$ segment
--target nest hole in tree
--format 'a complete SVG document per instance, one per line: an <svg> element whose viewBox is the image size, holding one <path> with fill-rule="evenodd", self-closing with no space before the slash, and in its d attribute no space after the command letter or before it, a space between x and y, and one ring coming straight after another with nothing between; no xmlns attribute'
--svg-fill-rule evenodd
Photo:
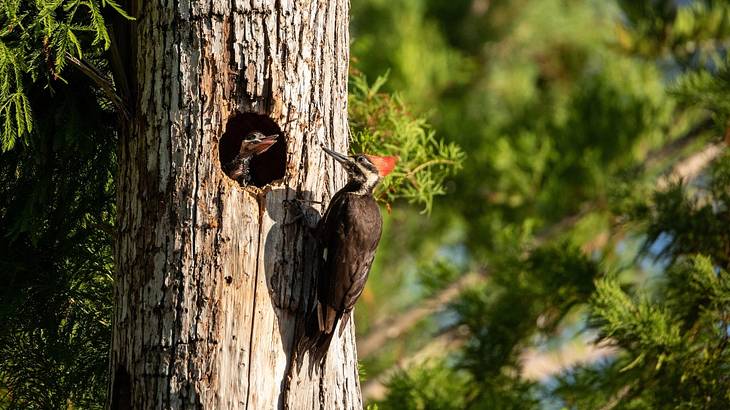
<svg viewBox="0 0 730 410"><path fill-rule="evenodd" d="M285 176L286 168L286 139L277 123L266 115L251 113L237 113L228 118L226 129L219 142L219 158L221 166L230 163L239 152L244 139L249 133L257 131L266 136L278 134L277 141L263 153L252 156L249 162L249 186L263 187Z"/></svg>

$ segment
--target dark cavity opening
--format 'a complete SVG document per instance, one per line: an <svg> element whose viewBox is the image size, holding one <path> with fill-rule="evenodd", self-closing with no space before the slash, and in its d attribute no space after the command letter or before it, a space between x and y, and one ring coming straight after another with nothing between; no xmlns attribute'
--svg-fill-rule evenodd
<svg viewBox="0 0 730 410"><path fill-rule="evenodd" d="M219 143L219 157L222 170L230 178L236 180L243 186L250 186L263 187L285 176L286 166L286 139L278 125L269 116L252 113L236 113L229 118L226 126L226 130ZM256 130L265 136L278 134L277 141L264 152L250 156L248 162L247 176L235 177L241 172L241 168L237 168L236 158L240 151L245 137Z"/></svg>

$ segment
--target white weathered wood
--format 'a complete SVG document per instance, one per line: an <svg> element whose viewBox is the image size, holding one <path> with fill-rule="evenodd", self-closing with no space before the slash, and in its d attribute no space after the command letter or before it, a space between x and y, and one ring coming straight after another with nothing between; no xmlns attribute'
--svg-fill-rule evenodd
<svg viewBox="0 0 730 410"><path fill-rule="evenodd" d="M309 297L311 277L306 257L313 246L300 225L284 223L293 216L282 201L293 197L328 200L343 183L345 175L317 146L318 137L343 152L347 147L348 0L309 1L215 0L136 1L129 8L137 15L135 39L131 42L136 67L132 72L132 120L120 143L118 190L119 235L116 252L117 272L115 319L111 365L112 376L111 403L114 408L297 409L362 408L352 327L333 343L325 369L319 369L288 372L295 325ZM263 188L241 188L220 170L217 147L229 118L239 111L266 114L281 127L287 144L286 177Z"/></svg>

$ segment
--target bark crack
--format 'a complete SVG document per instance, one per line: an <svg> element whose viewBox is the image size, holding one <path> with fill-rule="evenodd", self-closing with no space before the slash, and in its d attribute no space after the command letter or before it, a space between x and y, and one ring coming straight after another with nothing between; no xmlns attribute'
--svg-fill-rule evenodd
<svg viewBox="0 0 730 410"><path fill-rule="evenodd" d="M192 279L191 284L195 290L195 302L197 306L193 326L189 330L192 334L187 336L191 339L190 348L187 352L189 365L186 376L187 378L188 400L198 399L193 402L197 407L202 407L196 385L204 372L198 367L204 367L205 359L201 359L198 354L198 336L200 319L205 310L206 300L204 292L208 289L205 282L204 262L199 264L198 259L206 256L204 247L202 256L198 256L197 240L199 225L199 216L201 160L205 138L205 122L202 115L205 111L205 99L203 98L205 91L202 72L205 68L204 44L205 40L204 21L195 21L195 29L198 33L198 58L197 65L200 73L197 81L199 102L198 107L198 114L196 118L198 132L191 144L194 158L192 208L191 265ZM203 354L208 354L207 348Z"/></svg>
<svg viewBox="0 0 730 410"><path fill-rule="evenodd" d="M266 193L264 192L259 196L257 196L258 208L258 228L256 257L255 270L253 277L254 283L254 288L252 305L251 326L251 333L249 338L248 371L248 377L246 399L246 404L245 408L248 409L251 395L252 366L253 350L252 348L255 335L256 325L256 316L257 302L259 275L261 256L261 245L263 233L263 217L265 210Z"/></svg>

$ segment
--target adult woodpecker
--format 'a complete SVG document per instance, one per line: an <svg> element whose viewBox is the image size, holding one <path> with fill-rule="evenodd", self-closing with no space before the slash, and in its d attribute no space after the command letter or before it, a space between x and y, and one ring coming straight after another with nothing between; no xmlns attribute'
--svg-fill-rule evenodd
<svg viewBox="0 0 730 410"><path fill-rule="evenodd" d="M309 350L312 358L311 363L320 362L324 360L339 321L341 335L349 319L351 311L364 288L382 232L382 219L379 208L373 196L373 191L383 177L389 174L395 166L397 158L365 155L346 156L326 148L322 147L326 153L330 155L343 166L348 175L348 183L334 195L324 215L317 225L315 233L317 245L315 257L317 265L317 298L315 306L309 313L305 334L300 343L300 350Z"/></svg>
<svg viewBox="0 0 730 410"><path fill-rule="evenodd" d="M268 150L277 140L278 134L267 136L258 131L251 131L243 139L238 154L232 160L226 163L222 164L223 171L231 178L237 181L242 186L248 185L251 181L252 177L250 172L249 165L251 158L261 154Z"/></svg>

